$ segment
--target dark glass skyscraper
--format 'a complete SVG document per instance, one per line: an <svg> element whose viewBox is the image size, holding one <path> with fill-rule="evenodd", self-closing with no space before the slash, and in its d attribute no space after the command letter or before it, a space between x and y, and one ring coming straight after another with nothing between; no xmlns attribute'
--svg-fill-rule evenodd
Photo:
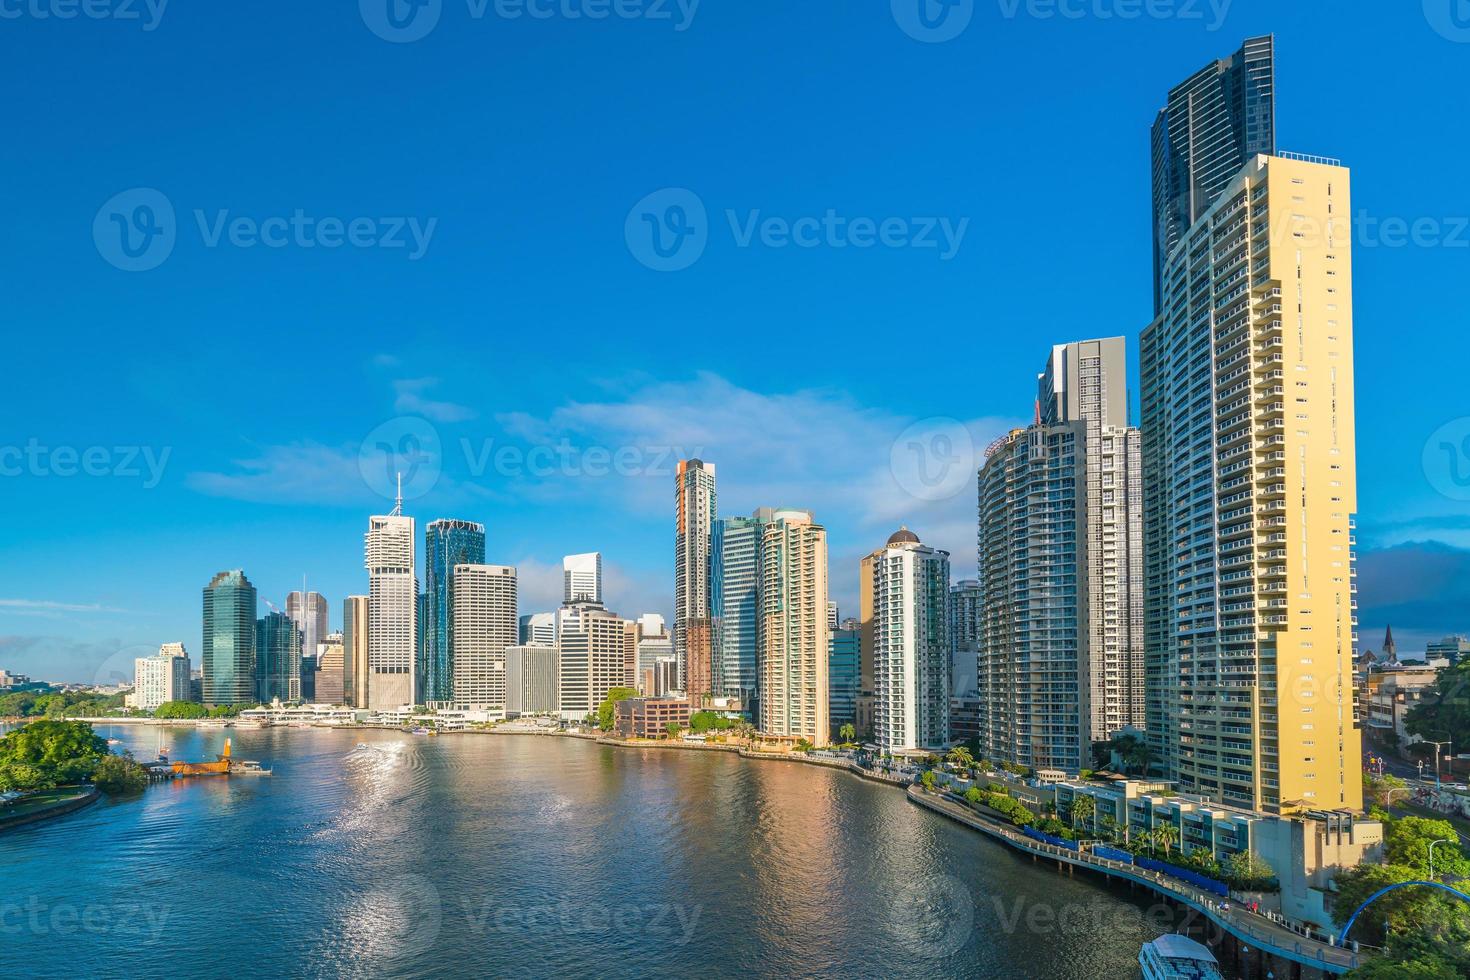
<svg viewBox="0 0 1470 980"><path fill-rule="evenodd" d="M256 590L241 570L218 572L203 591L202 701L209 706L252 702L256 693Z"/></svg>
<svg viewBox="0 0 1470 980"><path fill-rule="evenodd" d="M425 543L425 589L421 614L423 637L420 647L422 687L422 699L425 703L453 701L453 637L451 609L453 570L456 565L485 564L485 530L482 524L459 520L440 519L427 525Z"/></svg>
<svg viewBox="0 0 1470 980"><path fill-rule="evenodd" d="M274 611L256 621L256 679L259 700L264 704L278 698L283 702L298 701L302 698L301 683L302 661L301 632L294 621L285 613Z"/></svg>
<svg viewBox="0 0 1470 980"><path fill-rule="evenodd" d="M1247 39L1241 49L1228 58L1212 62L1170 91L1166 106L1158 114L1152 129L1152 176L1155 313L1162 312L1161 272L1169 252L1252 156L1276 153L1274 103L1274 39L1270 35Z"/></svg>

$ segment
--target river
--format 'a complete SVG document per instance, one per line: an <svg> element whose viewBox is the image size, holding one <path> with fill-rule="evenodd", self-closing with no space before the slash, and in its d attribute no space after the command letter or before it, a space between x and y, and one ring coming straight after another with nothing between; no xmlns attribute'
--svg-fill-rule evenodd
<svg viewBox="0 0 1470 980"><path fill-rule="evenodd" d="M291 729L236 731L98 726L146 760L166 746L175 760L212 760L230 735L235 757L257 759L275 770L272 776L202 777L152 786L138 799L102 802L78 813L0 835L0 954L27 976L732 976L1110 978L1135 977L1138 946L1170 926L1142 893L1062 873L909 803L901 791L830 769L711 753L621 749L568 738L472 735L425 738L394 733Z"/></svg>

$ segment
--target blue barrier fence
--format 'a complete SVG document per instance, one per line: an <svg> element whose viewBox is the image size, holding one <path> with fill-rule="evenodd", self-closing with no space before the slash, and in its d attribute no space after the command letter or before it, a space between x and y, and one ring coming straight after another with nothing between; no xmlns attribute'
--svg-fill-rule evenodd
<svg viewBox="0 0 1470 980"><path fill-rule="evenodd" d="M1137 866L1150 870L1157 871L1185 881L1221 897L1229 897L1229 887L1224 883L1189 870L1147 857L1139 856L1134 859Z"/></svg>
<svg viewBox="0 0 1470 980"><path fill-rule="evenodd" d="M1043 833L1030 827L1024 827L1023 832L1027 837L1056 846L1076 851L1078 847L1077 843L1063 838Z"/></svg>
<svg viewBox="0 0 1470 980"><path fill-rule="evenodd" d="M1095 845L1092 849L1092 853L1097 856L1105 859L1128 864L1134 863L1134 856L1129 852L1117 849L1099 845Z"/></svg>

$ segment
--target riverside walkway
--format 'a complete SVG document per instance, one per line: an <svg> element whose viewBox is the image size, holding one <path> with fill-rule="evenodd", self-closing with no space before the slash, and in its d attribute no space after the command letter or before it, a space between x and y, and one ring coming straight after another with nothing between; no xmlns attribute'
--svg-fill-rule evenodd
<svg viewBox="0 0 1470 980"><path fill-rule="evenodd" d="M1009 826L989 818L970 807L940 796L930 794L915 786L907 791L911 801L967 825L1028 853L1142 885L1168 898L1197 910L1221 928L1243 942L1283 959L1332 974L1341 974L1359 965L1360 957L1349 949L1308 938L1234 904L1223 910L1219 898L1178 879L1132 865L1062 848L1026 837Z"/></svg>

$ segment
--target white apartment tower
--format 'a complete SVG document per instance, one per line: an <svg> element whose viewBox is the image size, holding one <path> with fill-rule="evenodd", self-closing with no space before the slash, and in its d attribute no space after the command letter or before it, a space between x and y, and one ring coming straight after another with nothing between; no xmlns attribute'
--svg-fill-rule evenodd
<svg viewBox="0 0 1470 980"><path fill-rule="evenodd" d="M760 589L759 688L759 729L769 735L804 738L816 745L830 741L828 659L829 655L827 538L825 528L815 522L810 511L775 510L772 521L762 528Z"/></svg>
<svg viewBox="0 0 1470 980"><path fill-rule="evenodd" d="M863 566L864 574L871 574L874 650L874 740L885 753L944 748L949 740L950 641L948 625L950 562L948 552L925 547L914 533L902 527Z"/></svg>
<svg viewBox="0 0 1470 980"><path fill-rule="evenodd" d="M128 701L131 706L144 710L154 710L167 701L191 701L191 676L190 661L182 643L169 643L161 646L157 655L135 659L135 679L134 690Z"/></svg>
<svg viewBox="0 0 1470 980"><path fill-rule="evenodd" d="M451 579L453 702L457 707L504 714L507 702L507 673L505 649L517 644L517 576L515 567L495 565L464 564L454 566Z"/></svg>
<svg viewBox="0 0 1470 980"><path fill-rule="evenodd" d="M1104 741L1124 729L1145 727L1145 669L1143 639L1143 550L1140 430L1128 424L1126 341L1122 336L1056 345L1038 377L1038 424L1046 426L1081 422L1085 430L1079 458L1085 470L1085 537L1078 555L1087 564L1086 677L1089 713L1087 720L1090 741Z"/></svg>

